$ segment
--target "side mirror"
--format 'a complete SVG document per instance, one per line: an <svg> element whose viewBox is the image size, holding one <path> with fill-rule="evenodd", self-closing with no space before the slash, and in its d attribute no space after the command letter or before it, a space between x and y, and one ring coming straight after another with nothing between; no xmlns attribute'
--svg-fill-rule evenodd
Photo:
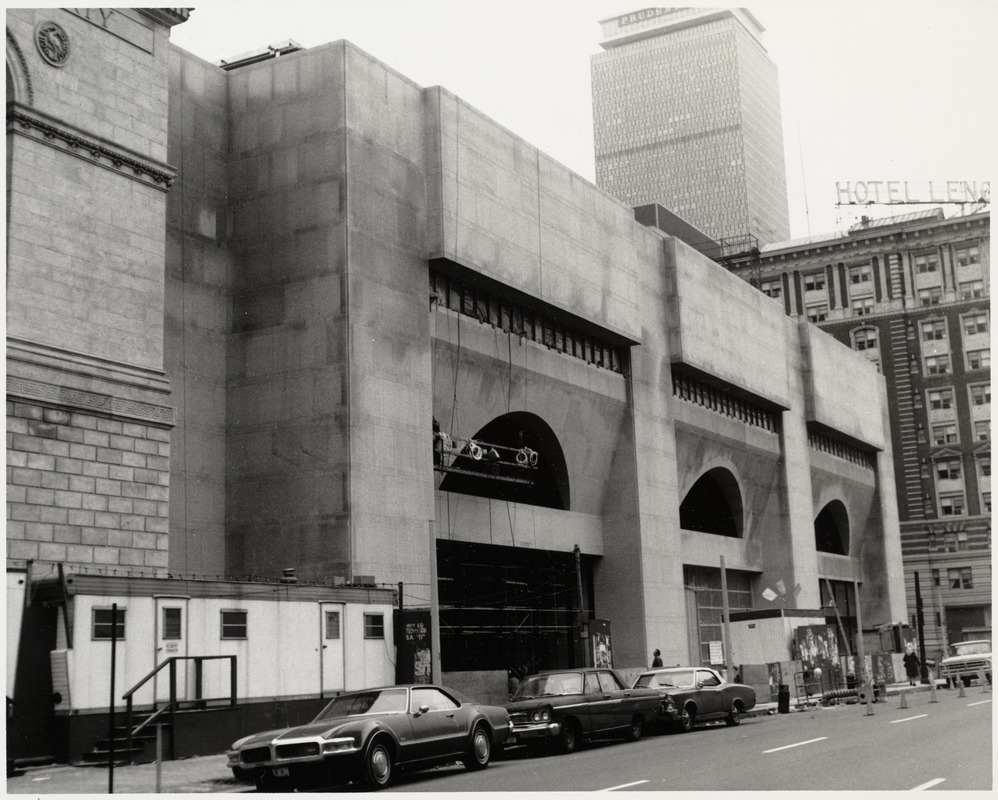
<svg viewBox="0 0 998 800"><path fill-rule="evenodd" d="M420 715L427 713L429 710L429 706L425 704L422 704L418 709L417 713Z"/></svg>

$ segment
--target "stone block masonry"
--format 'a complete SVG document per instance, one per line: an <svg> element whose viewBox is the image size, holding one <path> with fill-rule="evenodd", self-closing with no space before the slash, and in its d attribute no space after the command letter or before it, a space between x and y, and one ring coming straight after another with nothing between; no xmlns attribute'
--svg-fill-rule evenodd
<svg viewBox="0 0 998 800"><path fill-rule="evenodd" d="M168 428L74 410L48 407L36 403L13 400L7 401L7 529L8 561L58 561L72 567L122 568L150 574L166 574L168 546L170 436Z"/></svg>

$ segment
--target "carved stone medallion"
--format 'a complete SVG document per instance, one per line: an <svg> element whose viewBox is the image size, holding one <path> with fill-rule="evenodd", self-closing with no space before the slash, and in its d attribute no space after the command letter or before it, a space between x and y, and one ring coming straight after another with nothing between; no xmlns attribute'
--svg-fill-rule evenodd
<svg viewBox="0 0 998 800"><path fill-rule="evenodd" d="M64 66L70 56L70 44L68 35L62 27L53 21L44 21L37 26L35 32L35 41L38 51L46 62L53 66L58 67Z"/></svg>

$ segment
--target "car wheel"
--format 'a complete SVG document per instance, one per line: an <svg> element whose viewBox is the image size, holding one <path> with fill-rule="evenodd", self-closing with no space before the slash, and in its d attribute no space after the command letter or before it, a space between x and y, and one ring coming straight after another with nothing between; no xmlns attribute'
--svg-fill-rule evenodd
<svg viewBox="0 0 998 800"><path fill-rule="evenodd" d="M572 721L566 721L563 725L558 741L559 747L562 753L569 754L575 751L578 745L578 730L576 724Z"/></svg>
<svg viewBox="0 0 998 800"><path fill-rule="evenodd" d="M626 737L628 741L636 741L640 739L643 732L643 719L639 716L634 716L627 731Z"/></svg>
<svg viewBox="0 0 998 800"><path fill-rule="evenodd" d="M695 710L692 706L688 705L683 708L679 723L680 732L691 732L695 724Z"/></svg>
<svg viewBox="0 0 998 800"><path fill-rule="evenodd" d="M484 726L480 725L473 731L470 748L464 760L464 765L467 770L472 771L485 769L489 764L491 756L491 739L488 732Z"/></svg>
<svg viewBox="0 0 998 800"><path fill-rule="evenodd" d="M725 723L730 726L735 726L739 724L741 720L741 708L738 702L734 702L728 715L725 719Z"/></svg>
<svg viewBox="0 0 998 800"><path fill-rule="evenodd" d="M365 779L369 786L375 790L387 787L391 780L393 763L392 754L386 741L384 738L376 740L369 746L365 760Z"/></svg>

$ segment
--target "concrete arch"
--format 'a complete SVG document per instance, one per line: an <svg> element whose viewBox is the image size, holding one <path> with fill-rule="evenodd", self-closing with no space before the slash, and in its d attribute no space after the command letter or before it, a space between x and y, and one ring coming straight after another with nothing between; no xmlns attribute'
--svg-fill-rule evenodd
<svg viewBox="0 0 998 800"><path fill-rule="evenodd" d="M815 538L815 546L818 551L840 555L848 555L850 548L850 533L849 514L845 504L841 499L835 498L824 504L814 520Z"/></svg>
<svg viewBox="0 0 998 800"><path fill-rule="evenodd" d="M745 528L743 491L735 466L725 459L716 459L704 467L684 493L680 506L680 527L684 529L738 538L743 538Z"/></svg>
<svg viewBox="0 0 998 800"><path fill-rule="evenodd" d="M15 101L28 106L33 105L33 90L30 73L22 49L8 27L6 31L6 72L7 102Z"/></svg>
<svg viewBox="0 0 998 800"><path fill-rule="evenodd" d="M440 490L528 504L563 510L571 510L571 490L567 466L563 449L553 429L540 417L533 413L518 411L501 415L480 428L471 438L488 444L517 449L526 447L538 453L536 469L524 470L499 464L489 467L498 479L456 472L447 474L441 483ZM483 461L474 462L469 455L463 454L458 456L454 463L457 468L480 472ZM505 481L500 478L529 476L533 480L530 485Z"/></svg>

